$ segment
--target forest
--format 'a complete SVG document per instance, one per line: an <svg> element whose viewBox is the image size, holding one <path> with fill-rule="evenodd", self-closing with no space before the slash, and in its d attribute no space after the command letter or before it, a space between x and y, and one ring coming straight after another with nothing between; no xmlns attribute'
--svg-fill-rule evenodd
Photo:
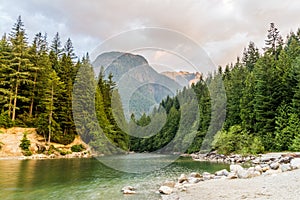
<svg viewBox="0 0 300 200"><path fill-rule="evenodd" d="M133 113L128 123L125 119L116 83L112 80L113 74L105 78L102 70L99 75L95 76L88 53L80 59L76 55L70 38L63 45L57 32L49 46L46 34L36 33L33 42L29 44L23 22L20 16L9 34L4 34L0 42L0 127L35 127L39 133L50 141L66 144L71 143L77 133L94 149L102 153L111 153L118 152L114 146L124 151L145 152L206 152L214 150L224 154L236 153L245 154L254 154L271 151L300 151L300 123L299 119L300 99L300 29L296 32L291 32L284 40L274 23L270 24L264 48L260 51L252 41L245 49L242 56L237 58L236 62L219 68L206 77L202 77L199 82L178 92L176 96L164 99L148 116L144 113L138 120ZM165 122L156 135L137 137L139 130L134 124L144 128L153 121L162 122L165 118ZM73 109L82 111L78 115L73 115ZM76 85L82 86L82 90L73 90ZM81 98L74 100L73 95ZM112 106L112 99L117 101ZM147 130L154 132L158 130ZM91 111L95 110L95 115Z"/></svg>

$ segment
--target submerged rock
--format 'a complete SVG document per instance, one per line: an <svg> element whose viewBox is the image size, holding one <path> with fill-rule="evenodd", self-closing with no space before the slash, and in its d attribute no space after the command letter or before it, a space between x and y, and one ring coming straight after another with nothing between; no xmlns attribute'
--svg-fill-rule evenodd
<svg viewBox="0 0 300 200"><path fill-rule="evenodd" d="M136 194L135 188L131 186L126 186L122 188L121 191L122 192L124 193L122 194Z"/></svg>

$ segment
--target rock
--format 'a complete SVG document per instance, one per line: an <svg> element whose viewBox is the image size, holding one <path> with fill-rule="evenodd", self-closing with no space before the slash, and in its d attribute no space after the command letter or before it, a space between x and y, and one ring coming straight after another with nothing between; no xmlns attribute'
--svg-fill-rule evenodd
<svg viewBox="0 0 300 200"><path fill-rule="evenodd" d="M174 194L166 195L161 195L161 199L164 200L179 200L179 198L177 194L173 193Z"/></svg>
<svg viewBox="0 0 300 200"><path fill-rule="evenodd" d="M266 175L272 175L277 174L281 172L281 169L275 170L270 169L268 170L263 174Z"/></svg>
<svg viewBox="0 0 300 200"><path fill-rule="evenodd" d="M173 191L173 189L167 186L162 186L159 188L159 192L162 194L170 195Z"/></svg>
<svg viewBox="0 0 300 200"><path fill-rule="evenodd" d="M123 191L128 190L134 191L136 189L134 187L130 186L126 186L121 189L122 193Z"/></svg>
<svg viewBox="0 0 300 200"><path fill-rule="evenodd" d="M200 173L193 172L188 176L192 177L197 178L202 178L202 175Z"/></svg>
<svg viewBox="0 0 300 200"><path fill-rule="evenodd" d="M282 163L286 164L290 163L290 162L293 158L294 157L286 156L284 157L283 157L279 159L279 163Z"/></svg>
<svg viewBox="0 0 300 200"><path fill-rule="evenodd" d="M261 171L263 171L261 166L260 165L256 165L255 167L255 171L257 171L261 173L263 172Z"/></svg>
<svg viewBox="0 0 300 200"><path fill-rule="evenodd" d="M238 177L236 173L230 172L227 176L228 179L234 179L238 178Z"/></svg>
<svg viewBox="0 0 300 200"><path fill-rule="evenodd" d="M184 183L182 182L188 181L188 179L186 175L185 174L181 174L178 180L179 183Z"/></svg>
<svg viewBox="0 0 300 200"><path fill-rule="evenodd" d="M269 170L270 170L270 166L269 165L265 165L267 166L262 167L262 171L265 172Z"/></svg>
<svg viewBox="0 0 300 200"><path fill-rule="evenodd" d="M216 172L215 173L216 176L228 176L229 172L225 169L221 170L220 170Z"/></svg>
<svg viewBox="0 0 300 200"><path fill-rule="evenodd" d="M291 167L292 169L296 169L300 168L300 158L295 158L290 161Z"/></svg>
<svg viewBox="0 0 300 200"><path fill-rule="evenodd" d="M230 165L230 172L237 173L239 172L237 171L243 171L244 169L242 166L238 165Z"/></svg>
<svg viewBox="0 0 300 200"><path fill-rule="evenodd" d="M209 180L214 178L214 175L207 172L205 172L202 174L204 182L205 180Z"/></svg>
<svg viewBox="0 0 300 200"><path fill-rule="evenodd" d="M174 188L176 183L173 181L165 181L163 184L163 186L167 186L171 188Z"/></svg>
<svg viewBox="0 0 300 200"><path fill-rule="evenodd" d="M136 194L136 191L130 190L123 190L123 194Z"/></svg>
<svg viewBox="0 0 300 200"><path fill-rule="evenodd" d="M284 172L292 170L291 165L289 164L282 164L280 167L282 172Z"/></svg>
<svg viewBox="0 0 300 200"><path fill-rule="evenodd" d="M276 170L280 167L280 164L277 162L275 162L271 164L270 167L271 169Z"/></svg>
<svg viewBox="0 0 300 200"><path fill-rule="evenodd" d="M203 180L205 179L201 178L190 177L188 180L189 183L195 184L200 182L201 181L205 181Z"/></svg>

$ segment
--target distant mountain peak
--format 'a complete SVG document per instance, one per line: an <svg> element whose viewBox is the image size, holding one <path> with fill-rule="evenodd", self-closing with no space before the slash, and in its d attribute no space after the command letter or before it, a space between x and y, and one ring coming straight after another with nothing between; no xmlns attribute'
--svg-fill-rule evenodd
<svg viewBox="0 0 300 200"><path fill-rule="evenodd" d="M172 71L167 71L160 73L174 80L178 83L183 86L189 86L198 82L201 78L202 74L199 72L195 72L179 71L180 72Z"/></svg>

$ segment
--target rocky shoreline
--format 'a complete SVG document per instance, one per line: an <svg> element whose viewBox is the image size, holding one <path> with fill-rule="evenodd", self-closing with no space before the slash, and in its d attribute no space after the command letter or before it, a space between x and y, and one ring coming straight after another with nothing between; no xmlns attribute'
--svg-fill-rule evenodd
<svg viewBox="0 0 300 200"><path fill-rule="evenodd" d="M227 156L215 153L210 153L208 154L199 154L183 155L186 156L190 156L196 161L202 161L219 162L226 163L230 164L229 171L226 169L220 170L212 174L207 172L201 173L193 172L188 175L182 174L177 180L177 182L173 181L167 181L162 184L158 190L163 200L170 199L179 199L178 194L179 193L187 191L189 187L194 186L201 182L210 180L223 179L246 179L261 176L275 175L284 172L291 171L296 169L300 169L300 153L272 153L264 154L256 156L249 156L233 155Z"/></svg>

